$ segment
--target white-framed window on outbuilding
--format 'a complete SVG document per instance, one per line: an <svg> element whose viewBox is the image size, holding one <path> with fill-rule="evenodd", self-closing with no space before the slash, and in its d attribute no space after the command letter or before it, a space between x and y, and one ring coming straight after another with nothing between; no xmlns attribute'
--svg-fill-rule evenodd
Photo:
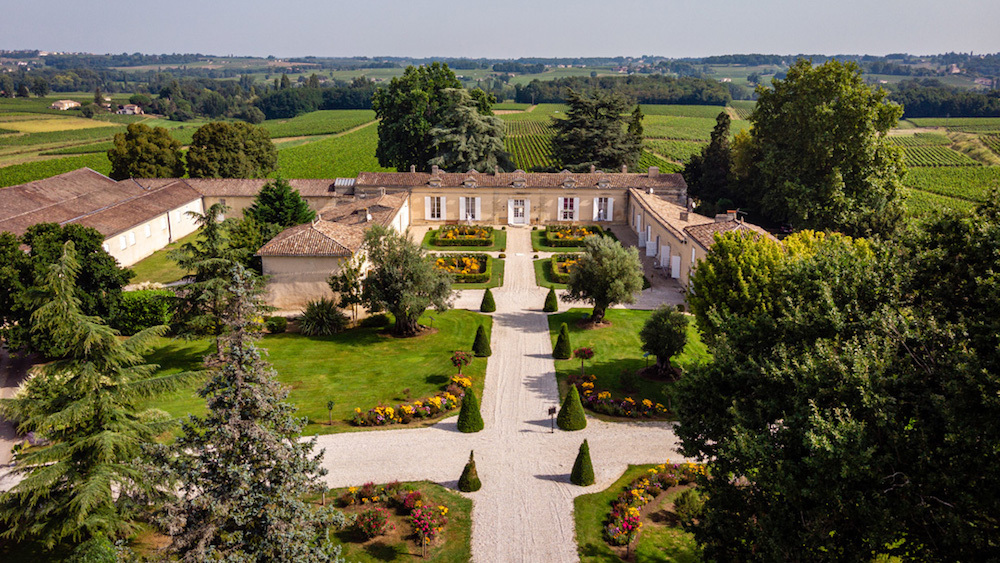
<svg viewBox="0 0 1000 563"><path fill-rule="evenodd" d="M147 225L144 225L144 234L147 238L151 237L151 228L149 224L145 224Z"/></svg>
<svg viewBox="0 0 1000 563"><path fill-rule="evenodd" d="M110 245L106 242L102 244L102 247L105 252L110 253Z"/></svg>
<svg viewBox="0 0 1000 563"><path fill-rule="evenodd" d="M128 239L128 243L130 246L136 244L136 239L134 231L129 231L127 234Z"/></svg>
<svg viewBox="0 0 1000 563"><path fill-rule="evenodd" d="M125 235L120 235L119 237L119 241L120 249L123 250L127 248L127 240Z"/></svg>
<svg viewBox="0 0 1000 563"><path fill-rule="evenodd" d="M443 220L444 216L446 200L445 196L425 196L425 219L430 220Z"/></svg>
<svg viewBox="0 0 1000 563"><path fill-rule="evenodd" d="M166 216L162 216L160 220L160 226L161 230L167 230L168 228L168 219Z"/></svg>

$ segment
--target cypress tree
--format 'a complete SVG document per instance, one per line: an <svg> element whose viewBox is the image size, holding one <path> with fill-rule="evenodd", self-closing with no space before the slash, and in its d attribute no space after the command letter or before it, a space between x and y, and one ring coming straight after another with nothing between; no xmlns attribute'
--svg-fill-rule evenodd
<svg viewBox="0 0 1000 563"><path fill-rule="evenodd" d="M483 325L478 326L472 349L476 357L488 357L492 354L489 337L487 335Z"/></svg>
<svg viewBox="0 0 1000 563"><path fill-rule="evenodd" d="M496 311L496 307L494 299L491 291L488 287L484 293L480 308L480 311L490 313Z"/></svg>
<svg viewBox="0 0 1000 563"><path fill-rule="evenodd" d="M562 323L560 329L556 343L553 352L553 357L557 359L569 359L572 353L567 323Z"/></svg>
<svg viewBox="0 0 1000 563"><path fill-rule="evenodd" d="M576 385L571 385L558 414L556 421L559 428L563 430L570 431L583 430L587 424L586 418L580 397Z"/></svg>
<svg viewBox="0 0 1000 563"><path fill-rule="evenodd" d="M585 439L582 443L572 469L570 477L570 482L579 486L587 486L592 485L595 481L594 473L587 440Z"/></svg>
<svg viewBox="0 0 1000 563"><path fill-rule="evenodd" d="M478 401L473 390L467 389L463 398L457 424L458 430L464 433L472 433L481 431L484 427L484 422L481 415Z"/></svg>
<svg viewBox="0 0 1000 563"><path fill-rule="evenodd" d="M550 288L544 303L543 312L554 312L558 311L558 305L557 296L554 288Z"/></svg>
<svg viewBox="0 0 1000 563"><path fill-rule="evenodd" d="M471 492L478 491L482 485L477 472L474 459L474 452L470 452L470 457L468 462L465 466L458 482L458 487L461 492Z"/></svg>

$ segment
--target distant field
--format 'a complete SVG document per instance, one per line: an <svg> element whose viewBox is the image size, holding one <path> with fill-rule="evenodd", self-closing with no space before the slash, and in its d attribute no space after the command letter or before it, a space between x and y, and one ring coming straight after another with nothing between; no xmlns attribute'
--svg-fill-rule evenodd
<svg viewBox="0 0 1000 563"><path fill-rule="evenodd" d="M725 106L703 105L644 104L641 107L643 113L648 116L655 115L700 118L707 118L715 120L720 113L725 111Z"/></svg>
<svg viewBox="0 0 1000 563"><path fill-rule="evenodd" d="M0 146L24 146L43 145L57 143L66 143L104 139L109 139L117 132L125 130L120 126L110 126L100 121L100 127L96 128L72 129L61 131L51 131L18 135L9 135L0 137Z"/></svg>
<svg viewBox="0 0 1000 563"><path fill-rule="evenodd" d="M497 116L508 122L515 121L539 121L548 122L555 118L561 118L565 116L565 112L570 108L563 104L539 104L530 112L516 113Z"/></svg>
<svg viewBox="0 0 1000 563"><path fill-rule="evenodd" d="M951 145L952 141L947 136L936 133L919 133L912 135L899 135L888 137L893 144L903 147L932 146L936 145L941 146Z"/></svg>
<svg viewBox="0 0 1000 563"><path fill-rule="evenodd" d="M637 172L642 173L647 172L648 168L652 166L659 167L660 173L669 173L680 172L683 168L682 166L668 162L644 150L640 156L636 170L630 170L630 172Z"/></svg>
<svg viewBox="0 0 1000 563"><path fill-rule="evenodd" d="M979 133L1000 132L1000 117L990 117L970 118L960 117L958 118L911 118L908 120L921 127L944 127L951 131L958 131L974 133Z"/></svg>
<svg viewBox="0 0 1000 563"><path fill-rule="evenodd" d="M1000 157L1000 135L985 135L980 137L980 140L992 151Z"/></svg>
<svg viewBox="0 0 1000 563"><path fill-rule="evenodd" d="M973 167L951 168L944 167L928 168L909 168L903 183L908 187L944 196L976 202L981 202L985 200L991 188L1000 189L1000 167L993 166L985 167Z"/></svg>
<svg viewBox="0 0 1000 563"><path fill-rule="evenodd" d="M744 120L748 119L756 104L756 101L750 100L734 100L729 104L736 112L739 118Z"/></svg>
<svg viewBox="0 0 1000 563"><path fill-rule="evenodd" d="M66 118L35 119L20 121L10 121L4 122L4 128L11 129L25 133L37 133L106 127L109 125L105 122L77 117L68 117Z"/></svg>
<svg viewBox="0 0 1000 563"><path fill-rule="evenodd" d="M371 110L320 110L298 116L291 119L265 121L262 125L269 133L272 138L330 134L339 133L371 121L375 120L375 112Z"/></svg>
<svg viewBox="0 0 1000 563"><path fill-rule="evenodd" d="M692 155L700 153L706 143L658 139L646 139L643 146L650 151L671 160L686 163Z"/></svg>
<svg viewBox="0 0 1000 563"><path fill-rule="evenodd" d="M43 152L39 154L43 156L56 155L67 155L88 154L106 152L111 149L114 145L112 141L106 141L104 142L74 146Z"/></svg>
<svg viewBox="0 0 1000 563"><path fill-rule="evenodd" d="M38 161L8 166L0 168L0 188L34 181L81 168L88 167L106 175L110 173L111 165L106 154L95 154Z"/></svg>
<svg viewBox="0 0 1000 563"><path fill-rule="evenodd" d="M522 111L527 110L530 106L530 104L526 103L504 102L506 103L500 103L494 104L492 108L493 110L510 111Z"/></svg>
<svg viewBox="0 0 1000 563"><path fill-rule="evenodd" d="M903 149L905 163L909 166L919 167L956 166L981 166L981 163L964 154L947 147L941 146L908 146Z"/></svg>
<svg viewBox="0 0 1000 563"><path fill-rule="evenodd" d="M550 135L554 133L552 126L544 121L534 121L522 120L520 121L506 121L505 128L507 136L542 135Z"/></svg>
<svg viewBox="0 0 1000 563"><path fill-rule="evenodd" d="M713 118L704 118L682 117L659 115L647 115L643 121L644 132L646 138L704 141L708 141L717 121ZM731 133L734 134L744 129L748 129L750 125L745 121L739 120L731 122Z"/></svg>
<svg viewBox="0 0 1000 563"><path fill-rule="evenodd" d="M363 171L377 172L394 170L379 167L375 154L378 138L376 125L371 125L343 136L326 139L312 143L279 150L278 155L278 165L280 174L287 178L324 178L353 177Z"/></svg>

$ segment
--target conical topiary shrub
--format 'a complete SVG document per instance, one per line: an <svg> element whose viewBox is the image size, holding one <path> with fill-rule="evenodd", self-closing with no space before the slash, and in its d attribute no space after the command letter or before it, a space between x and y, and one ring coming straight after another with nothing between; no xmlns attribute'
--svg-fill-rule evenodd
<svg viewBox="0 0 1000 563"><path fill-rule="evenodd" d="M484 293L484 295L480 307L480 311L490 313L496 311L496 305L491 291L488 287Z"/></svg>
<svg viewBox="0 0 1000 563"><path fill-rule="evenodd" d="M558 413L556 421L559 428L563 430L570 431L580 430L585 428L587 424L586 418L580 397L576 385L571 385L569 390Z"/></svg>
<svg viewBox="0 0 1000 563"><path fill-rule="evenodd" d="M461 492L471 492L478 491L482 485L477 472L474 459L474 452L470 452L470 457L468 462L465 466L458 482L458 487Z"/></svg>
<svg viewBox="0 0 1000 563"><path fill-rule="evenodd" d="M483 325L478 326L472 349L476 357L488 357L492 354L491 349L490 342Z"/></svg>
<svg viewBox="0 0 1000 563"><path fill-rule="evenodd" d="M550 288L545 300L543 308L543 312L554 312L558 311L558 302L556 293L554 288Z"/></svg>
<svg viewBox="0 0 1000 563"><path fill-rule="evenodd" d="M478 401L472 389L468 388L465 393L462 402L457 424L458 430L464 433L472 433L480 431L484 429L484 422L482 418Z"/></svg>
<svg viewBox="0 0 1000 563"><path fill-rule="evenodd" d="M572 353L567 323L562 323L559 332L553 352L553 357L557 359L569 359Z"/></svg>
<svg viewBox="0 0 1000 563"><path fill-rule="evenodd" d="M594 473L587 440L585 439L581 445L570 475L570 482L579 486L588 486L594 484L595 480Z"/></svg>

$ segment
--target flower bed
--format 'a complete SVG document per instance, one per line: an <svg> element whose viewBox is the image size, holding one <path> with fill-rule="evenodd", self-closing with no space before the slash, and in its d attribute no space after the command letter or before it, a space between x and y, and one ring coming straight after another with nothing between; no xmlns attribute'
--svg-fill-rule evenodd
<svg viewBox="0 0 1000 563"><path fill-rule="evenodd" d="M583 246L583 241L585 237L593 235L603 236L605 231L599 226L547 226L545 233L546 244L553 247L572 247Z"/></svg>
<svg viewBox="0 0 1000 563"><path fill-rule="evenodd" d="M578 375L570 375L566 383L577 386L584 406L592 411L613 416L632 418L662 418L669 415L669 411L663 404L646 399L636 400L629 396L622 399L615 399L609 391L595 389L594 382L597 376L589 375L582 377Z"/></svg>
<svg viewBox="0 0 1000 563"><path fill-rule="evenodd" d="M671 487L693 483L698 475L704 474L704 466L692 463L672 464L668 462L647 470L647 474L634 479L611 503L611 510L604 525L603 534L606 542L615 546L626 546L635 540L642 526L640 510L664 491Z"/></svg>
<svg viewBox="0 0 1000 563"><path fill-rule="evenodd" d="M355 408L355 414L350 422L356 426L380 426L394 424L408 424L414 420L431 418L459 407L465 390L461 383L449 385L448 390L431 397L399 404L395 407L380 405L364 412L359 408ZM464 378L468 382L471 387L471 380Z"/></svg>
<svg viewBox="0 0 1000 563"><path fill-rule="evenodd" d="M483 226L457 225L441 226L436 232L432 240L433 246L490 246L494 245L493 227Z"/></svg>
<svg viewBox="0 0 1000 563"><path fill-rule="evenodd" d="M569 282L571 269L579 260L579 254L557 254L552 257L549 265L551 273L551 277L553 281L564 284Z"/></svg>
<svg viewBox="0 0 1000 563"><path fill-rule="evenodd" d="M487 283L492 277L492 260L487 254L455 254L444 256L437 256L434 263L436 268L447 272L453 275L456 283Z"/></svg>
<svg viewBox="0 0 1000 563"><path fill-rule="evenodd" d="M355 529L366 541L385 534L394 529L394 525L391 510L398 516L404 517L400 524L404 522L411 530L410 536L422 549L439 537L448 522L447 516L449 508L443 505L432 506L421 492L412 486L395 482L380 486L370 482L358 487L348 487L337 498L337 502L341 507L358 511L353 525Z"/></svg>

